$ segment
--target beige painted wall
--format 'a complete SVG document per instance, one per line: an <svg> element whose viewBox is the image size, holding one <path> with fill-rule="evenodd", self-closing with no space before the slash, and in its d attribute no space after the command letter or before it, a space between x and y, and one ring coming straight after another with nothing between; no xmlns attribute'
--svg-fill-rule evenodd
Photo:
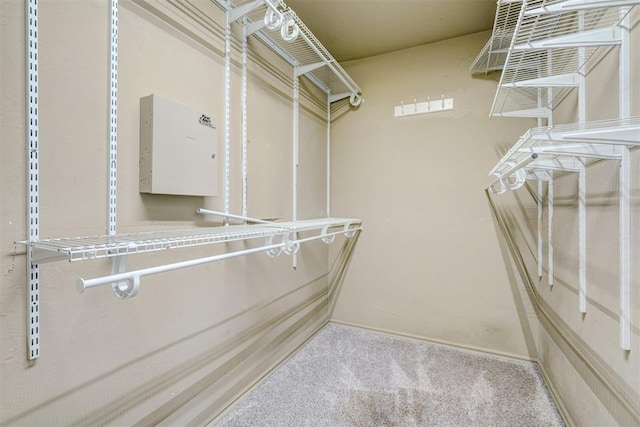
<svg viewBox="0 0 640 427"><path fill-rule="evenodd" d="M535 123L531 120L489 119L488 115L496 84L492 78L473 78L467 69L490 35L486 32L348 63L344 67L364 89L365 101L357 113L337 118L332 129L332 193L333 215L339 216L354 212L363 218L366 230L361 236L333 315L335 320L523 358L536 358L533 339L537 334L534 314L520 288L510 286L500 254L490 211L484 193L488 173L498 157L496 149L512 144L523 131ZM454 98L454 110L425 115L394 118L392 109L401 102L411 104L416 96L420 102L441 97Z"/></svg>
<svg viewBox="0 0 640 427"><path fill-rule="evenodd" d="M298 269L293 272L289 256L271 259L265 253L144 278L137 298L119 301L107 286L77 294L74 280L109 274L111 262L57 263L41 265L41 356L34 364L26 361L25 251L13 241L25 239L24 1L17 0L0 1L2 82L1 175L1 244L2 282L0 289L0 425L105 424L153 424L170 416L172 423L205 422L325 323L328 316L328 251L323 242L303 246ZM100 0L65 1L45 0L40 2L40 106L41 234L42 238L105 234L107 189L108 2ZM212 225L216 220L195 215L198 206L222 210L222 197L212 198L143 195L138 192L138 149L139 97L154 93L211 113L218 120L218 140L222 145L224 109L223 13L209 1L153 2L121 0L119 18L119 121L118 230L124 232ZM252 58L249 90L250 138L249 171L250 215L291 219L291 69L277 60L269 73L264 70L265 59ZM304 92L301 113L301 219L322 216L325 210L325 104ZM127 268L132 269L206 256L263 242L247 242L130 256ZM239 70L234 66L233 91L231 189L232 211L241 212ZM234 61L240 59L234 43ZM222 161L218 175L222 184Z"/></svg>

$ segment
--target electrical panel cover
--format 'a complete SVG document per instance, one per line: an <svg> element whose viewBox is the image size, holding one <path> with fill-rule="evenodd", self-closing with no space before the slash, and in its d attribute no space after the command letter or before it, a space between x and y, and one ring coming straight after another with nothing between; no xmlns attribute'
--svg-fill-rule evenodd
<svg viewBox="0 0 640 427"><path fill-rule="evenodd" d="M215 119L210 115L153 94L140 99L140 172L139 191L143 193L176 195L205 196L217 196L218 181L217 158L217 132Z"/></svg>

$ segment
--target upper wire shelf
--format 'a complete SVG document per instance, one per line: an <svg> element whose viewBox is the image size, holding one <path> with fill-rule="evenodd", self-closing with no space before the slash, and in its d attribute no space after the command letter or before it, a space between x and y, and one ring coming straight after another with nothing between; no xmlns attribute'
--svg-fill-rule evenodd
<svg viewBox="0 0 640 427"><path fill-rule="evenodd" d="M349 228L354 225L359 225L362 221L358 219L325 218L319 219L277 223L270 225L261 224L251 225L237 225L163 231L132 233L125 234L64 238L44 239L34 242L18 242L30 245L33 251L33 263L38 264L66 259L71 262L112 257L177 248L183 248L218 243L273 236L284 235L298 231L319 230L340 226Z"/></svg>
<svg viewBox="0 0 640 427"><path fill-rule="evenodd" d="M509 47L510 47L516 25L522 8L523 0L498 0L492 35L470 67L472 73L486 73L493 71L502 70L505 64Z"/></svg>
<svg viewBox="0 0 640 427"><path fill-rule="evenodd" d="M331 101L349 97L352 104L356 105L360 104L362 91L336 60L318 40L294 11L281 0L211 0L228 13L233 12L239 14L235 18L244 17L250 32L289 63L293 67L308 78L328 95Z"/></svg>
<svg viewBox="0 0 640 427"><path fill-rule="evenodd" d="M619 45L621 38L620 23L634 4L640 4L639 0L616 1L612 0L590 0L578 2L573 0L525 0L516 23L499 85L490 114L500 116L549 117L556 100L564 96L565 91L579 85L580 76L586 74L586 64L599 47Z"/></svg>

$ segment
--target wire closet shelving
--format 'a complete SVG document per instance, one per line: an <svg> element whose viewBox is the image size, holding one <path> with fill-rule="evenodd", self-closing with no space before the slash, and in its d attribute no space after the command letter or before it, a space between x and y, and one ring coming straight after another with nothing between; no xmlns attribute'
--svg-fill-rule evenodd
<svg viewBox="0 0 640 427"><path fill-rule="evenodd" d="M554 284L553 253L553 198L554 174L558 172L578 173L579 311L585 314L587 310L586 243L586 168L592 162L599 160L612 160L620 163L619 207L620 279L620 347L630 350L630 294L631 272L630 222L631 210L631 170L630 151L640 147L640 117L630 117L630 12L640 0L498 0L496 24L491 38L470 69L477 72L490 70L490 60L503 70L491 111L492 116L537 118L540 126L527 130L490 172L489 190L496 195L522 187L527 180L538 181L538 276L543 276L543 183L547 183L548 234L547 267L549 286ZM599 121L586 121L586 77L598 50L613 47L618 49L619 118ZM578 123L553 125L553 110L570 90L578 90ZM502 34L512 34L507 52L493 46L505 47ZM547 126L542 126L542 120L547 120Z"/></svg>
<svg viewBox="0 0 640 427"><path fill-rule="evenodd" d="M522 0L498 0L492 35L470 67L471 73L485 73L502 70L504 67L511 42L523 2Z"/></svg>
<svg viewBox="0 0 640 427"><path fill-rule="evenodd" d="M24 242L32 246L33 262L39 264L63 260L73 262L114 257L149 252L198 246L259 238L268 238L287 235L295 232L312 231L324 231L319 237L324 237L329 229L342 227L345 234L357 229L361 221L357 219L329 218L283 222L274 222L270 224L234 225L158 231L109 235L63 238L44 239L33 242Z"/></svg>
<svg viewBox="0 0 640 427"><path fill-rule="evenodd" d="M213 0L220 7L227 12L229 22L243 21L246 28L244 35L248 37L252 35L269 47L297 70L296 74L305 76L335 100L339 97L350 97L353 105L359 104L362 91L358 86L289 6L280 0Z"/></svg>
<svg viewBox="0 0 640 427"><path fill-rule="evenodd" d="M329 245L340 235L350 238L362 229L362 220L354 218L335 218L330 215L330 184L329 163L331 103L348 97L350 105L357 106L362 102L362 91L292 10L279 0L264 0L242 1L212 0L226 12L225 51L225 130L224 213L198 208L197 213L224 217L224 226L120 234L116 232L117 210L117 101L118 61L118 0L110 0L109 51L110 80L109 105L109 164L107 234L98 236L40 239L39 220L38 59L38 0L28 0L26 5L27 67L28 73L26 121L28 125L27 150L28 211L27 240L18 242L27 246L28 293L27 304L28 322L27 339L29 360L36 359L40 354L39 326L40 322L39 302L40 264L63 260L70 262L109 258L113 261L111 274L93 279L77 279L76 286L79 292L97 286L110 285L119 298L131 298L138 293L141 277L256 253L265 253L269 256L292 255L294 269L300 245L318 239ZM248 50L247 38L253 35L292 65L294 71L293 120L294 133L293 192L293 217L291 221L273 222L249 217L247 211L247 87ZM298 219L297 204L299 79L304 75L327 95L327 218ZM238 21L243 24L242 49L242 136L243 215L229 213L230 137L231 25ZM128 255L236 241L254 240L264 238L264 244L211 256L125 272ZM241 220L243 225L230 225L230 220Z"/></svg>

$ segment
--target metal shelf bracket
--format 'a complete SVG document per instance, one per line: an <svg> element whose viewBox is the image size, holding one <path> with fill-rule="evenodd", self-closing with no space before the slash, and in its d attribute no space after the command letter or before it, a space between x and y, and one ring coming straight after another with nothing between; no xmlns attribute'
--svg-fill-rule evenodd
<svg viewBox="0 0 640 427"><path fill-rule="evenodd" d="M640 147L640 117L627 118L535 128L528 130L489 173L493 178L488 189L495 194L502 194L508 189L518 189L526 179L538 180L538 275L542 277L542 212L543 206L541 181L547 181L548 243L548 285L554 284L553 260L553 219L554 171L578 173L578 281L579 311L585 314L587 310L587 271L586 196L586 163L593 159L612 160L620 162L619 208L620 238L620 348L630 350L631 331L630 326L630 283L631 279L630 220L631 163L629 159L631 150Z"/></svg>

